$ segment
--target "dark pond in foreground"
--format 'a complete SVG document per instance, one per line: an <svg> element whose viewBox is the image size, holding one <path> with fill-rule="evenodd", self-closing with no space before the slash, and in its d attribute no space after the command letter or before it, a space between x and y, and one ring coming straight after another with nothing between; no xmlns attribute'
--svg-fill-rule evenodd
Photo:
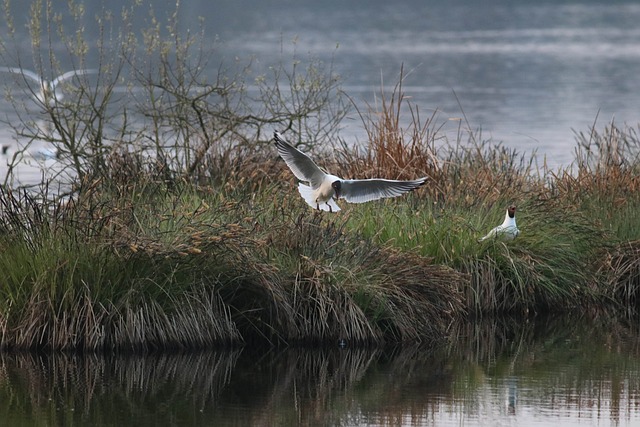
<svg viewBox="0 0 640 427"><path fill-rule="evenodd" d="M640 343L638 333L617 322L574 319L556 320L504 321L461 327L452 343L430 349L419 348L375 350L345 349L307 350L293 349L263 352L250 350L174 355L128 356L89 356L26 354L3 354L0 360L0 418L2 425L19 426L46 425L155 425L343 425L347 426L378 425L494 426L567 425L625 426L640 425Z"/></svg>

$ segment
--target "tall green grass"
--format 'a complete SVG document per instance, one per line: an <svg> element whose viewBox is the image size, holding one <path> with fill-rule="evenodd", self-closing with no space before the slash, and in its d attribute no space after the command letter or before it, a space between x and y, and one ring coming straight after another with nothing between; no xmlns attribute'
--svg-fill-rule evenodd
<svg viewBox="0 0 640 427"><path fill-rule="evenodd" d="M610 248L603 231L577 213L568 219L565 213L547 209L544 205L524 205L519 209L517 217L521 233L516 240L507 242L498 240L478 242L478 238L502 221L507 204L503 209L498 207L470 209L443 209L428 203L419 203L399 204L380 203L360 208L351 218L350 225L358 232L383 244L390 244L404 251L431 258L435 263L446 265L470 276L470 285L464 288L467 306L477 313L492 312L566 310L588 301L592 303L603 295L594 277L597 267L593 262Z"/></svg>
<svg viewBox="0 0 640 427"><path fill-rule="evenodd" d="M131 349L168 348L196 348L239 340L238 332L214 290L215 278L206 267L195 269L198 252L194 246L181 241L172 250L164 250L160 239L138 240L119 233L120 223L117 214L105 212L104 206L85 210L81 205L58 207L51 213L45 204L34 217L40 220L29 223L28 229L7 231L0 237L2 249L0 263L5 273L0 289L2 304L0 315L3 327L0 346L11 348L43 348L97 350L111 348ZM9 199L15 215L25 213L19 209L37 206L35 201L26 196L17 202L12 194L2 193L3 205ZM60 218L49 222L55 215Z"/></svg>
<svg viewBox="0 0 640 427"><path fill-rule="evenodd" d="M144 163L121 158L109 180L95 182L76 196L63 201L10 190L1 191L0 266L6 273L0 289L0 347L100 350L136 350L215 347L252 343L336 343L341 340L360 345L444 339L449 324L469 314L524 313L623 306L633 311L637 305L638 252L627 234L616 234L630 218L624 213L635 204L633 193L622 204L625 208L605 218L606 209L589 210L590 202L604 200L606 188L587 185L584 177L580 205L566 195L569 175L558 175L552 186L526 174L531 171L512 165L509 176L487 172L485 180L497 179L494 191L477 192L472 200L460 176L469 173L464 164L477 156L494 156L488 146L472 155L462 150L454 176L442 176L436 186L441 197L432 197L432 189L419 189L403 198L347 206L339 215L327 215L309 209L295 191L295 183L283 163L265 153L260 170L227 169L225 185L199 185L179 180L167 181L165 172L146 168ZM478 238L502 221L507 204L518 203L517 221L522 233L513 241L478 242ZM530 189L519 196L508 188ZM486 160L488 171L497 169Z"/></svg>
<svg viewBox="0 0 640 427"><path fill-rule="evenodd" d="M354 344L431 340L441 338L448 325L464 311L460 290L467 277L452 269L345 232L344 218L328 218L284 200L274 202L266 192L251 200L240 194L200 192L190 187L168 189L160 183L154 190L140 191L112 201L113 192L88 193L63 205L50 207L24 195L18 200L14 193L0 192L8 216L34 215L29 227L3 230L0 266L8 273L0 289L2 327L0 344L3 348L102 349L137 350L223 346L252 342L285 343L336 343L341 340Z"/></svg>

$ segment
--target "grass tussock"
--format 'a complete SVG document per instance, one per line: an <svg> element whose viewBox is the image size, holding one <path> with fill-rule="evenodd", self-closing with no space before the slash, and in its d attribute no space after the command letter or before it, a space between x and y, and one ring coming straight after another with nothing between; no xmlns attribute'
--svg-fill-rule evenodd
<svg viewBox="0 0 640 427"><path fill-rule="evenodd" d="M300 215L282 229L276 229L267 239L268 257L282 267L279 272L284 282L282 288L287 295L282 298L292 310L284 312L290 329L296 338L303 340L332 341L343 337L352 342L419 341L425 337L434 337L441 333L455 317L463 312L462 298L457 288L468 280L464 275L444 266L434 264L428 259L401 252L395 249L377 246L366 240L344 233L345 223L327 222L322 215L314 214L310 217L306 213Z"/></svg>
<svg viewBox="0 0 640 427"><path fill-rule="evenodd" d="M467 278L453 269L351 236L340 218L332 219L285 204L251 200L188 189L168 189L163 185L148 189L111 200L108 193L87 191L84 196L52 207L25 194L0 193L8 225L27 215L34 220L25 228L3 230L1 265L8 272L2 290L0 347L98 350L107 349L135 350L218 347L250 342L289 343L337 343L341 338L353 344L432 340L442 336L448 325L465 311L460 290Z"/></svg>
<svg viewBox="0 0 640 427"><path fill-rule="evenodd" d="M163 242L148 246L143 239L136 241L128 237L118 238L119 218L115 213L105 215L105 207L91 204L92 212L71 206L56 206L49 212L45 203L36 216L43 221L30 223L28 229L21 232L4 234L1 239L2 253L0 263L7 273L3 278L0 345L4 348L42 348L96 350L108 348L140 349L157 348L200 348L239 339L239 335L210 283L207 272L194 270L194 258L199 252L195 246L179 242L174 251L163 251ZM13 194L2 193L2 203L15 208L4 215L22 216L28 207L35 207L37 202L24 194L18 201Z"/></svg>
<svg viewBox="0 0 640 427"><path fill-rule="evenodd" d="M7 273L0 291L0 347L19 348L144 350L216 347L256 343L285 344L325 344L345 340L354 345L378 345L391 342L430 342L444 338L451 323L470 314L526 313L609 307L637 308L637 232L632 226L639 200L633 189L635 164L612 160L621 153L607 148L622 131L612 129L593 139L596 148L570 171L534 170L535 162L502 147L487 144L439 146L433 118L427 130L405 134L398 127L395 142L387 143L404 102L393 100L394 115L378 115L382 124L368 131L375 140L370 151L341 152L358 160L349 166L336 157L326 163L359 176L373 174L397 178L428 174L433 182L403 198L348 206L338 215L326 215L309 209L295 191L295 179L267 144L240 150L232 157L227 149L204 157L197 177L186 179L136 153L116 152L109 158L109 175L80 185L81 191L67 199L36 197L33 193L5 190L1 191L0 266ZM503 219L506 205L516 203L521 234L515 241L477 241ZM631 131L624 134L626 151L640 145ZM614 210L597 205L610 200L617 201ZM404 147L418 160L408 161Z"/></svg>

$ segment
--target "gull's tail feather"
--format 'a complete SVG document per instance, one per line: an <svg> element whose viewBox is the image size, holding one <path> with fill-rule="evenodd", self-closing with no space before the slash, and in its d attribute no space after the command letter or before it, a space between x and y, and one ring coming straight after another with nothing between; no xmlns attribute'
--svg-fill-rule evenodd
<svg viewBox="0 0 640 427"><path fill-rule="evenodd" d="M337 203L332 199L325 203L317 204L315 200L314 201L313 189L309 186L299 182L298 190L303 199L313 208L315 209L319 208L320 210L333 212L337 212L341 210Z"/></svg>

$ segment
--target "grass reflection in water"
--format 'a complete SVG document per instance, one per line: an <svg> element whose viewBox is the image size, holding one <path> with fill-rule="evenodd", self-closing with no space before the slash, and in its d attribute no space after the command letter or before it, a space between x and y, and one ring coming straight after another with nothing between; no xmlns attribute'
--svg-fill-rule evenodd
<svg viewBox="0 0 640 427"><path fill-rule="evenodd" d="M636 410L640 407L640 364L637 333L623 323L608 319L554 319L486 321L461 325L450 343L435 348L331 349L242 350L216 353L129 355L84 355L20 353L2 355L0 370L0 417L15 425L74 425L78 424L109 425L116 423L190 425L401 425L409 422L418 423L481 425L489 420L515 422L519 425L558 420L571 424L591 423L629 425L640 420Z"/></svg>

